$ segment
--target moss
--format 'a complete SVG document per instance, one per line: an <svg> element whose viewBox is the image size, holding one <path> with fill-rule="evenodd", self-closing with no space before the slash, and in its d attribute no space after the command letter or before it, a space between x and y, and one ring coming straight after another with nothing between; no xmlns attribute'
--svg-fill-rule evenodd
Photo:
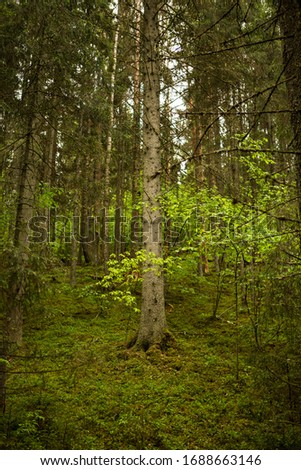
<svg viewBox="0 0 301 470"><path fill-rule="evenodd" d="M291 413L287 384L270 375L267 366L278 375L286 373L271 357L282 350L277 346L258 352L255 347L253 330L248 317L244 315L235 323L235 312L229 308L234 302L229 292L221 299L219 319L215 322L210 319L212 311L209 300L215 287L215 277L206 278L206 292L170 299L174 307L169 316L169 326L161 343L148 347L146 352L135 347L139 317L112 303L106 314L99 314L100 309L95 299L78 297L76 290L70 289L64 276L56 272L59 283L53 283L42 302L43 306L35 304L31 315L26 324L24 345L17 356L10 359L10 373L7 385L7 413L2 421L0 432L0 444L2 448L19 449L23 448L42 449L218 449L295 448L301 444L300 435L292 432ZM181 285L189 284L188 280L181 279ZM167 295L176 289L174 284ZM128 337L134 338L129 345Z"/></svg>

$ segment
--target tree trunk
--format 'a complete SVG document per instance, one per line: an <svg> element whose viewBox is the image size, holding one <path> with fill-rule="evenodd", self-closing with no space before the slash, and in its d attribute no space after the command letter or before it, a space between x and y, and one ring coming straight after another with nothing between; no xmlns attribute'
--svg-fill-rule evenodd
<svg viewBox="0 0 301 470"><path fill-rule="evenodd" d="M24 151L20 160L20 172L18 188L18 197L14 237L14 244L17 251L16 268L10 278L10 292L9 305L7 309L6 326L6 336L9 344L15 344L19 345L22 343L23 327L23 305L26 283L26 270L29 257L29 250L30 220L33 214L34 200L36 184L36 159L35 152L33 148L34 144L33 134L34 130L34 118L30 116L28 122L28 127L26 140L24 146Z"/></svg>
<svg viewBox="0 0 301 470"><path fill-rule="evenodd" d="M102 127L99 122L96 129L97 135L98 144L99 152L98 157L94 161L94 192L95 196L94 207L94 212L96 220L96 227L94 247L94 265L99 266L101 262L100 239L101 209L103 189L102 187L103 173L103 151L101 138L102 132Z"/></svg>
<svg viewBox="0 0 301 470"><path fill-rule="evenodd" d="M70 271L70 282L71 286L75 286L76 282L76 271L78 255L78 239L79 241L78 227L76 227L76 221L80 219L79 212L78 204L76 200L75 202L73 212L73 220L71 234L71 248Z"/></svg>
<svg viewBox="0 0 301 470"><path fill-rule="evenodd" d="M194 183L196 191L201 190L204 186L205 181L204 170L203 154L202 145L200 144L201 134L202 134L201 129L200 117L196 115L195 121L193 126L194 158ZM207 249L206 242L202 241L200 244L200 250L198 262L197 267L197 273L200 277L206 274L209 274L209 265L207 253ZM206 221L205 219L203 223L202 223L204 231L206 230Z"/></svg>
<svg viewBox="0 0 301 470"><path fill-rule="evenodd" d="M107 264L110 255L109 232L109 218L110 196L110 180L112 152L113 133L114 121L114 110L115 90L116 78L117 60L119 36L119 32L120 28L119 23L119 17L116 28L114 40L113 51L112 64L111 81L110 85L111 89L110 93L109 112L109 118L108 127L106 156L105 169L104 205L103 235L103 256L105 273L107 273ZM118 6L117 18L119 14L119 3Z"/></svg>
<svg viewBox="0 0 301 470"><path fill-rule="evenodd" d="M5 299L5 313L3 319L3 341L0 347L0 407L5 411L6 370L8 357L22 344L23 334L23 319L25 308L25 299L28 282L28 270L30 258L30 221L33 215L35 203L35 196L39 163L38 157L40 147L38 138L39 134L40 120L37 112L39 101L39 86L41 66L41 58L43 50L44 25L39 28L38 51L32 53L25 73L21 74L22 80L22 96L20 102L19 114L25 133L24 140L19 148L16 191L17 193L16 214L13 230L13 266L8 275Z"/></svg>
<svg viewBox="0 0 301 470"><path fill-rule="evenodd" d="M144 44L145 56L144 79L144 123L143 136L144 140L143 159L143 233L144 237L143 244L147 258L143 271L141 319L137 340L137 346L145 350L156 344L161 345L165 337L167 325L165 313L164 290L164 279L161 265L163 248L162 247L162 213L159 199L161 192L161 163L160 140L160 87L159 64L159 37L158 14L162 2L158 0L144 0Z"/></svg>
<svg viewBox="0 0 301 470"><path fill-rule="evenodd" d="M132 209L131 232L131 255L134 256L136 251L139 247L140 240L139 231L139 225L140 213L137 207L140 198L139 191L139 187L141 163L140 140L140 122L141 114L140 95L141 87L140 72L141 50L141 35L140 31L141 23L141 0L135 0L136 19L135 20L135 57L134 61L133 94L133 100L134 104L133 111L133 147L132 170Z"/></svg>
<svg viewBox="0 0 301 470"><path fill-rule="evenodd" d="M54 97L54 110L50 118L50 122L47 131L48 142L44 165L42 181L49 184L49 187L52 188L56 186L56 168L57 146L58 119L56 109L58 105L57 101L57 97ZM50 207L49 212L49 221L50 241L53 242L55 241L55 224L56 210L54 207Z"/></svg>
<svg viewBox="0 0 301 470"><path fill-rule="evenodd" d="M23 327L24 305L27 279L26 272L28 267L29 255L30 220L33 214L34 200L36 185L36 170L37 166L33 135L36 122L34 118L34 105L35 101L33 98L31 104L32 105L27 125L27 133L24 145L24 150L20 157L19 166L18 197L17 203L15 227L14 231L15 265L8 280L8 295L6 299L6 314L3 321L3 340L0 346L0 409L5 413L7 368L7 358L22 344L23 334Z"/></svg>
<svg viewBox="0 0 301 470"><path fill-rule="evenodd" d="M299 219L301 222L301 46L301 2L296 0L281 0L280 15L281 26L285 37L283 53L284 65L286 71L288 96L292 110L291 117L291 121L293 133L293 140L292 144L296 154L295 160L296 164L296 178L298 203Z"/></svg>

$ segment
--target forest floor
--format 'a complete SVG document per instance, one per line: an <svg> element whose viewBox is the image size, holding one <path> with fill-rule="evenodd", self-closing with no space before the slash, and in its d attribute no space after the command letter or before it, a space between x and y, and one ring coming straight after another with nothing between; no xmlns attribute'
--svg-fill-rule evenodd
<svg viewBox="0 0 301 470"><path fill-rule="evenodd" d="M139 315L117 303L104 310L96 297L82 296L82 288L91 282L92 268L82 268L78 270L76 287L69 286L67 268L58 268L44 276L48 286L46 295L29 307L25 330L24 346L10 362L7 392L7 408L0 435L0 446L5 449L279 449L296 448L301 444L300 428L290 421L286 384L281 389L281 397L261 363L263 352L257 351L251 320L244 312L236 322L235 302L231 283L224 282L225 288L219 291L220 297L217 319L211 317L217 294L216 275L184 281L180 274L167 284L166 300L168 325L175 341L166 352L151 348L147 353L127 349L126 345L138 327Z"/></svg>

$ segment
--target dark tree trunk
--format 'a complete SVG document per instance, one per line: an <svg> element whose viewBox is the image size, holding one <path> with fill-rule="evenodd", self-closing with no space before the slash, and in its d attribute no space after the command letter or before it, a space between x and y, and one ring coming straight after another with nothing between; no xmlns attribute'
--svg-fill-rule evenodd
<svg viewBox="0 0 301 470"><path fill-rule="evenodd" d="M280 9L280 20L283 33L286 38L284 41L283 54L284 64L287 80L287 85L288 95L292 111L291 116L291 122L293 133L293 138L292 145L296 153L295 161L299 219L301 221L301 2L296 0L281 0Z"/></svg>
<svg viewBox="0 0 301 470"><path fill-rule="evenodd" d="M15 223L14 228L14 245L15 251L14 268L12 269L8 279L7 295L5 297L5 304L6 312L3 320L2 331L3 339L0 352L0 406L3 412L5 411L5 403L7 370L7 358L11 354L22 344L23 334L23 322L25 298L27 282L27 272L30 255L30 220L33 215L34 203L37 179L36 175L38 164L35 143L37 140L35 135L38 125L38 121L35 115L35 110L38 92L38 66L33 66L33 78L28 89L28 101L29 107L27 120L26 137L21 150L19 161L17 190L18 192Z"/></svg>

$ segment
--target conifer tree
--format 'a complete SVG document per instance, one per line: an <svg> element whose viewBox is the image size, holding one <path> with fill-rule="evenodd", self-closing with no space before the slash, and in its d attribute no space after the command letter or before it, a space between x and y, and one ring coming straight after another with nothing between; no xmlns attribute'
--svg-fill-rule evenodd
<svg viewBox="0 0 301 470"><path fill-rule="evenodd" d="M143 32L144 58L144 85L143 118L144 122L143 135L143 247L146 253L146 260L143 270L142 299L141 316L137 340L137 345L145 350L155 344L160 345L166 333L166 325L164 294L164 279L162 269L163 246L162 241L162 211L160 206L161 186L160 115L160 49L159 14L163 3L159 0L144 0L143 4L144 10L143 14L144 26Z"/></svg>

